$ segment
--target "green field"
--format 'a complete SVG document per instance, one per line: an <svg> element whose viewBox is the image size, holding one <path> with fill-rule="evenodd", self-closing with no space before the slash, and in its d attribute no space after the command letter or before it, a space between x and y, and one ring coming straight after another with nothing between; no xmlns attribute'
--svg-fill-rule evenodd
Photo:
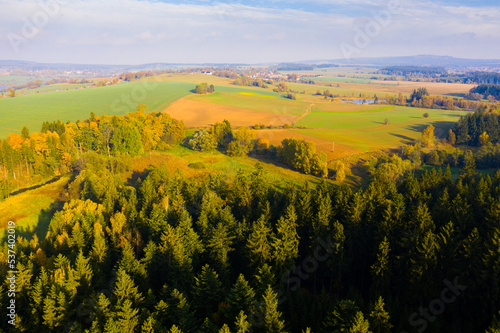
<svg viewBox="0 0 500 333"><path fill-rule="evenodd" d="M352 112L324 111L314 111L295 125L309 127L305 129L295 129L300 133L325 140L337 142L364 151L393 147L410 142L420 136L423 129L431 123L436 128L435 135L444 138L449 128L453 127L459 116L463 115L467 112L459 111L452 111L421 109L416 108L379 106L379 109L370 109L365 112L361 111ZM422 117L425 112L429 112L430 118ZM385 118L389 119L389 124L385 125Z"/></svg>
<svg viewBox="0 0 500 333"><path fill-rule="evenodd" d="M25 76L17 76L13 75L9 76L0 75L0 85L9 84L17 85L18 84L25 84L25 83L39 79L43 81L49 80L49 78L44 78Z"/></svg>
<svg viewBox="0 0 500 333"><path fill-rule="evenodd" d="M282 93L267 92L269 91L263 90L258 92L248 91L244 88L228 87L217 87L215 93L208 95L194 95L187 98L196 101L210 103L254 111L282 114L299 115L303 114L309 105L309 103L299 101L295 101L281 97Z"/></svg>
<svg viewBox="0 0 500 333"><path fill-rule="evenodd" d="M16 225L16 231L19 236L30 237L35 232L41 241L44 239L54 208L58 206L58 202L64 190L70 179L70 176L64 176L59 179L41 186L10 197L0 203L0 239L4 239L5 235L5 227L9 221L15 221Z"/></svg>
<svg viewBox="0 0 500 333"><path fill-rule="evenodd" d="M150 111L162 111L172 102L191 93L194 87L192 83L155 82L145 83L135 82L103 87L63 91L49 93L20 96L13 98L0 98L0 137L5 137L10 133L19 133L24 125L31 131L39 131L42 123L46 121L54 121L59 119L64 122L87 119L92 111L98 115L122 115L128 112L135 111L137 104L144 103L148 106Z"/></svg>

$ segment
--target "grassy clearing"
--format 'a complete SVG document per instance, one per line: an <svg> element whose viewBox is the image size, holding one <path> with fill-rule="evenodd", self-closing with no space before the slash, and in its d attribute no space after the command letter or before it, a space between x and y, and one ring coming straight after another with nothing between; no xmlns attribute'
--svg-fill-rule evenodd
<svg viewBox="0 0 500 333"><path fill-rule="evenodd" d="M62 192L69 181L69 177L66 176L54 182L13 196L0 203L0 214L2 218L0 221L0 239L4 239L5 231L8 221L14 221L16 224L16 234L22 236L30 238L35 232L40 239L44 239L50 220L52 214L51 210L57 205Z"/></svg>
<svg viewBox="0 0 500 333"><path fill-rule="evenodd" d="M303 185L307 180L313 184L319 184L322 180L310 175L306 175L289 169L282 165L277 165L274 160L269 160L258 157L230 157L217 151L211 152L195 152L183 146L177 146L166 153L180 158L185 161L184 165L200 162L204 164L207 168L199 170L193 169L188 166L180 169L187 175L217 173L232 178L241 170L247 173L254 172L256 163L260 163L263 167L265 178L269 183L273 184L276 188L284 190L290 184Z"/></svg>

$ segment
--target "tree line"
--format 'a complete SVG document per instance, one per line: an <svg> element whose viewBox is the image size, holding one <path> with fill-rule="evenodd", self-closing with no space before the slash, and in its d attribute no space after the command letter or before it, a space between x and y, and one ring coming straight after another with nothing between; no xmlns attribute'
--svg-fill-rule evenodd
<svg viewBox="0 0 500 333"><path fill-rule="evenodd" d="M492 107L488 108L485 105L473 113L461 117L455 126L454 133L456 136L456 144L465 144L475 146L479 146L488 142L497 143L500 139L500 114L494 109Z"/></svg>
<svg viewBox="0 0 500 333"><path fill-rule="evenodd" d="M492 101L496 100L500 101L500 85L498 84L482 84L478 86L473 88L472 88L466 98L475 99L473 100L487 99Z"/></svg>
<svg viewBox="0 0 500 333"><path fill-rule="evenodd" d="M144 104L139 104L137 112L121 116L104 116L99 117L92 113L89 119L82 121L63 123L59 121L43 123L41 131L32 133L25 127L20 134L11 133L6 139L0 141L0 184L2 189L0 199L4 197L14 188L36 182L48 177L62 175L78 167L79 159L83 154L89 151L115 158L118 163L123 154L134 156L153 150L165 150L181 141L184 137L185 128L182 121L178 121L163 113L144 113L147 108Z"/></svg>

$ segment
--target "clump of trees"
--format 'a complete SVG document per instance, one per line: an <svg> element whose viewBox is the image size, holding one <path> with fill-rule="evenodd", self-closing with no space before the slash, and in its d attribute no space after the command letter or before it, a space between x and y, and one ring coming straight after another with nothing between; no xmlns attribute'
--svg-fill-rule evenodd
<svg viewBox="0 0 500 333"><path fill-rule="evenodd" d="M192 149L196 151L204 152L207 151L211 151L217 148L217 142L215 137L205 130L200 130L196 132L195 133L192 138L188 141L188 146Z"/></svg>
<svg viewBox="0 0 500 333"><path fill-rule="evenodd" d="M302 139L290 138L284 138L279 148L278 146L277 155L278 160L294 169L308 174L312 174L321 177L328 177L327 158L324 153L317 154L315 144Z"/></svg>
<svg viewBox="0 0 500 333"><path fill-rule="evenodd" d="M461 117L455 126L454 133L456 136L456 144L466 144L474 146L479 146L485 143L484 138L486 134L490 142L495 143L500 141L500 113L490 107L489 109L484 106L475 112ZM483 135L483 141L481 138Z"/></svg>
<svg viewBox="0 0 500 333"><path fill-rule="evenodd" d="M223 122L214 124L209 131L201 130L196 132L192 138L187 143L191 149L199 151L210 151L218 148L222 151L226 152L229 156L243 156L248 154L250 150L255 148L256 144L255 136L253 131L246 127L243 127L233 130L229 121L225 120Z"/></svg>
<svg viewBox="0 0 500 333"><path fill-rule="evenodd" d="M481 84L476 87L472 88L469 92L467 96L467 98L475 100L487 99L491 101L496 101L494 100L500 101L500 85L498 84Z"/></svg>
<svg viewBox="0 0 500 333"><path fill-rule="evenodd" d="M198 84L195 88L195 93L198 94L209 94L214 92L215 90L214 86L212 85L209 86L206 82Z"/></svg>
<svg viewBox="0 0 500 333"><path fill-rule="evenodd" d="M275 92L287 92L289 91L289 87L287 85L285 81L281 81L273 90Z"/></svg>

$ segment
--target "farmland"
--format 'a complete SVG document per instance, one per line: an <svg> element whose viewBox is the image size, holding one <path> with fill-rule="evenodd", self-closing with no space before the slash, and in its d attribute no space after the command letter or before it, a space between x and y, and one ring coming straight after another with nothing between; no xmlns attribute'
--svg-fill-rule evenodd
<svg viewBox="0 0 500 333"><path fill-rule="evenodd" d="M371 106L365 111L360 110L350 111L318 111L319 105L314 111L296 124L300 126L304 126L308 129L299 129L293 130L302 134L328 141L335 141L361 151L366 151L398 146L409 143L413 140L418 138L424 128L431 124L436 128L436 136L444 137L449 128L453 127L459 116L464 115L466 112L456 111L432 110L402 107L381 107ZM421 115L426 112L430 114L429 118L425 118ZM390 123L385 124L386 117ZM352 106L353 109L361 106Z"/></svg>
<svg viewBox="0 0 500 333"><path fill-rule="evenodd" d="M370 72L358 71L357 78L338 77L332 72L327 72L324 77L314 78L317 84L288 83L289 88L299 92L294 100L283 98L281 93L272 92L274 86L270 85L266 88L234 86L231 79L208 75L194 74L165 74L110 86L82 89L84 85L57 84L24 91L17 98L0 98L0 136L5 137L10 133L19 133L24 125L32 132L39 130L43 121L73 121L86 119L92 111L98 115L121 115L133 111L140 102L146 104L149 111L164 112L179 120L183 120L187 128L195 129L210 126L227 118L234 127L260 125L278 127L285 125L294 125L300 128L282 129L268 129L257 132L259 138L264 137L270 140L271 144L278 145L284 137L298 137L315 142L318 151L326 152L329 160L361 152L399 146L418 138L423 128L430 124L436 126L438 135L443 135L466 112L456 111L430 110L382 105L360 105L345 103L314 95L318 91L329 90L332 94L354 98L371 98L376 94L380 99L401 93L408 94L422 83L415 82L391 82L370 80ZM438 94L461 94L468 90L470 85L425 83L429 90ZM216 85L215 93L206 95L193 94L193 87L201 81ZM336 151L332 152L332 141L336 142ZM430 118L421 117L424 112L429 112ZM337 70L344 75L352 72ZM387 118L390 124L385 124Z"/></svg>
<svg viewBox="0 0 500 333"><path fill-rule="evenodd" d="M137 104L144 103L148 105L150 111L158 111L163 110L172 102L191 93L192 84L186 83L157 82L143 83L136 82L132 83L123 83L118 85L95 88L62 91L0 99L0 136L5 137L10 133L19 133L24 125L31 131L39 131L42 123L46 121L53 121L58 119L64 122L69 121L84 120L92 112L98 115L122 115L128 112L135 111Z"/></svg>

